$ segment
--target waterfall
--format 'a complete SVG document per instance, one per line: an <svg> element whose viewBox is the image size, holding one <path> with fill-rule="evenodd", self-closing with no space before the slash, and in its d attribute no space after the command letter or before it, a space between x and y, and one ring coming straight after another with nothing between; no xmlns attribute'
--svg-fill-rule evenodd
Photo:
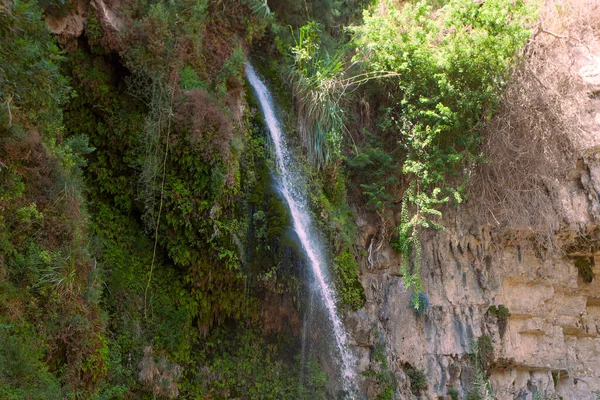
<svg viewBox="0 0 600 400"><path fill-rule="evenodd" d="M356 392L356 376L354 370L354 359L347 347L347 336L337 312L336 299L331 283L327 275L325 258L323 256L321 241L313 225L307 203L306 196L300 192L302 179L286 145L285 137L275 113L271 96L266 86L250 64L246 64L246 74L249 82L254 90L259 103L274 147L277 173L276 183L290 210L294 228L311 268L319 300L323 303L331 328L336 350L339 356L340 370L344 390L350 396L354 397Z"/></svg>

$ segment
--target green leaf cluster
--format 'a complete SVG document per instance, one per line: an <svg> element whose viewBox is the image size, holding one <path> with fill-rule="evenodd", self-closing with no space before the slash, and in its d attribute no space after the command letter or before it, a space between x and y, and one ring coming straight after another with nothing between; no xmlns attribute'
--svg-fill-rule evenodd
<svg viewBox="0 0 600 400"><path fill-rule="evenodd" d="M245 397L255 399L315 399L324 398L327 379L326 375L320 370L316 364L309 362L305 365L301 365L300 360L296 360L297 368L289 368L280 361L280 352L285 351L285 340L278 343L268 343L256 332L249 329L234 336L228 335L223 329L217 329L207 341L203 356L206 367L198 378L203 381L204 389L201 394L214 396L218 398L237 397ZM304 369L304 380L298 373L298 368Z"/></svg>
<svg viewBox="0 0 600 400"><path fill-rule="evenodd" d="M385 351L385 341L380 337L380 333L376 332L376 338L377 342L371 346L370 352L371 366L370 368L362 372L362 375L366 377L373 377L377 385L375 390L377 394L375 398L378 400L392 400L396 398L396 394L398 383L394 373L390 369Z"/></svg>
<svg viewBox="0 0 600 400"><path fill-rule="evenodd" d="M423 371L407 363L402 366L405 372L409 379L411 391L414 395L418 396L428 387L427 376Z"/></svg>
<svg viewBox="0 0 600 400"><path fill-rule="evenodd" d="M63 397L59 382L48 370L46 365L42 362L43 354L39 345L34 339L35 335L30 332L16 332L13 326L5 324L0 324L0 360L0 397L9 400L27 399L40 400Z"/></svg>
<svg viewBox="0 0 600 400"><path fill-rule="evenodd" d="M458 204L463 200L465 183L474 162L479 160L477 147L481 139L479 128L497 107L499 97L519 56L519 52L529 37L528 22L533 14L531 5L523 1L495 0L480 2L468 0L447 0L435 9L426 1L407 2L399 5L389 0L364 12L364 24L353 27L353 43L357 50L354 60L362 66L366 74L379 77L375 82L381 94L385 95L381 135L398 135L397 145L402 149L401 170L409 183L402 199L402 220L398 229L397 249L404 255L406 273L411 255L419 246L418 235L419 229L442 228L438 223L442 206L452 199ZM419 275L419 254L414 256L412 272L405 274L407 285L422 291ZM382 208L384 184L378 183L366 188L376 207Z"/></svg>
<svg viewBox="0 0 600 400"><path fill-rule="evenodd" d="M51 131L50 126L55 128L54 121L60 119L60 107L68 97L69 90L66 79L60 74L59 67L64 58L43 21L41 10L35 1L23 1L16 0L3 3L0 12L0 35L3 39L0 48L0 96L2 124L9 123L18 109L32 123L41 123L39 127Z"/></svg>
<svg viewBox="0 0 600 400"><path fill-rule="evenodd" d="M0 398L49 398L76 397L93 388L106 372L106 340L101 328L98 300L99 283L87 240L87 215L82 189L81 168L86 166L86 158L93 150L84 134L65 140L62 108L72 92L59 68L65 58L44 23L41 10L35 1L10 1L0 5L0 29L3 39L0 47L0 137L0 291L0 339L4 345L0 351Z"/></svg>
<svg viewBox="0 0 600 400"><path fill-rule="evenodd" d="M323 167L340 158L344 119L343 109L340 104L341 88L338 81L343 72L343 65L342 61L343 51L336 51L331 54L321 44L322 26L312 20L298 29L295 44L290 51L293 62L289 68L289 78L292 83L298 110L299 124L298 128L306 148L309 162L318 167Z"/></svg>

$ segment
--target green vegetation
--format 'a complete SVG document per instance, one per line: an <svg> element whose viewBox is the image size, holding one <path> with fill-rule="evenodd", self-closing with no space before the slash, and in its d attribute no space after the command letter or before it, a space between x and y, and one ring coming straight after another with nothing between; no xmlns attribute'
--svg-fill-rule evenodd
<svg viewBox="0 0 600 400"><path fill-rule="evenodd" d="M261 398L321 398L327 377L309 362L304 383L300 382L279 338L261 337L259 306L263 293L283 287L292 297L298 290L294 245L286 241L287 213L271 189L262 131L255 128L250 113L237 114L231 100L243 85L243 50L264 31L264 21L246 15L250 6L240 1L226 9L213 4L183 0L174 2L130 2L119 11L127 26L119 35L105 29L101 18L92 11L85 23L85 37L67 39L64 52L60 51L44 25L41 11L34 2L15 2L0 6L1 30L6 40L0 48L1 119L0 150L0 278L0 338L5 345L0 351L0 398L84 398L103 399L156 396L161 398L219 396L229 393ZM275 271L278 281L274 288L265 282L265 276ZM214 32L228 32L230 41L222 43ZM256 250L248 261L245 248ZM45 11L58 15L57 9L49 6Z"/></svg>
<svg viewBox="0 0 600 400"><path fill-rule="evenodd" d="M31 340L27 344L24 332L16 333L11 325L1 325L0 330L0 339L3 344L0 349L0 396L4 399L36 399L61 398L61 391L59 383L55 376L48 372L46 365L41 362L42 356L39 345Z"/></svg>
<svg viewBox="0 0 600 400"><path fill-rule="evenodd" d="M502 305L496 306L490 306L487 311L491 314L500 318L507 318L511 315L510 312L505 306L501 304Z"/></svg>
<svg viewBox="0 0 600 400"><path fill-rule="evenodd" d="M343 126L343 112L339 102L339 87L338 77L343 71L343 65L341 61L342 51L331 55L320 46L320 35L322 28L317 22L312 21L298 29L298 37L295 41L295 46L291 48L293 63L290 69L290 79L293 83L294 91L297 101L299 122L298 129L306 148L309 161L318 167L324 167L340 158Z"/></svg>
<svg viewBox="0 0 600 400"><path fill-rule="evenodd" d="M207 394L218 397L241 397L267 399L306 399L323 398L327 378L318 368L315 364L311 363L307 366L307 375L304 383L298 381L297 370L277 361L278 353L285 349L285 342L278 345L267 345L257 333L248 330L240 336L232 338L226 336L223 330L218 329L210 336L204 351L206 362L206 368L195 378L206 387L211 387L208 391L200 394Z"/></svg>
<svg viewBox="0 0 600 400"><path fill-rule="evenodd" d="M448 390L448 397L449 395L452 400L459 400L460 398L460 394L458 390L454 388L452 388Z"/></svg>
<svg viewBox="0 0 600 400"><path fill-rule="evenodd" d="M423 390L427 389L428 384L426 375L422 370L418 369L407 363L402 366L404 371L409 378L411 390L414 395L419 396Z"/></svg>
<svg viewBox="0 0 600 400"><path fill-rule="evenodd" d="M59 73L59 66L64 57L43 23L41 10L35 1L17 1L5 3L0 10L0 33L5 40L0 48L0 96L2 125L10 127L21 117L21 123L26 121L39 127L47 132L57 128L58 124L51 125L55 120L60 121L60 107L67 98L69 92L66 79Z"/></svg>
<svg viewBox="0 0 600 400"><path fill-rule="evenodd" d="M587 283L591 283L594 278L593 266L594 266L594 257L584 257L578 256L580 257L573 257L573 261L575 266L577 267L579 276Z"/></svg>
<svg viewBox="0 0 600 400"><path fill-rule="evenodd" d="M408 287L414 287L413 308L420 313L419 294L425 290L420 279L421 258L419 233L425 228L441 229L442 208L450 202L461 203L469 173L480 158L478 151L481 127L497 108L499 98L528 38L534 7L522 1L497 0L480 3L468 0L422 1L396 3L384 1L365 10L362 21L353 13L342 14L333 4L326 6L340 23L353 24L345 34L332 28L331 19L317 20L316 14L311 14L314 4L298 12L307 19L293 21L291 32L272 22L270 27L276 38L278 49L286 58L286 78L295 96L299 122L298 132L309 163L320 172L320 176L341 180L348 179L337 173L345 160L350 177L361 188L367 202L381 218L383 238L392 239L394 246L403 256L402 274ZM377 110L365 111L376 115L376 121L362 123L351 113L376 104ZM394 235L389 226L399 202L401 206L400 223ZM285 11L275 9L275 19L292 20ZM358 92L361 104L345 95Z"/></svg>
<svg viewBox="0 0 600 400"><path fill-rule="evenodd" d="M398 384L395 375L389 368L387 357L385 354L385 342L380 337L378 332L376 336L377 343L371 347L371 366L372 367L362 372L363 376L373 377L377 385L377 395L376 399L381 400L392 400L396 398L396 392Z"/></svg>
<svg viewBox="0 0 600 400"><path fill-rule="evenodd" d="M422 292L418 292L413 294L412 300L411 302L411 306L417 315L417 316L422 317L424 313L428 310L430 306L429 299L426 293Z"/></svg>
<svg viewBox="0 0 600 400"><path fill-rule="evenodd" d="M377 83L388 98L384 107L380 125L381 135L394 135L402 149L402 172L409 180L402 196L402 210L396 247L404 257L403 271L407 286L414 286L417 293L423 290L420 280L419 229L442 228L438 223L442 205L453 199L459 204L462 200L465 181L472 164L478 160L477 145L480 140L478 129L483 121L492 114L520 50L527 40L529 32L526 26L526 17L531 13L523 1L514 2L501 0L478 3L467 0L444 1L443 12L439 12L426 1L407 3L399 8L391 3L386 3L386 13L367 12L364 17L364 24L353 28L355 46L360 50L354 60L360 60L367 76L378 77ZM367 190L372 204L382 204L389 198L383 190ZM388 179L382 170L383 179ZM380 189L388 185L379 184Z"/></svg>
<svg viewBox="0 0 600 400"><path fill-rule="evenodd" d="M496 317L500 335L503 336L505 332L507 325L508 319L511 315L509 310L503 305L496 306L495 305L488 307L488 313Z"/></svg>
<svg viewBox="0 0 600 400"><path fill-rule="evenodd" d="M481 3L465 0L384 3L365 11L361 21L363 2L350 6L339 1L273 2L271 9L264 0L191 0L123 2L116 15L111 28L101 10L89 7L80 38L60 35L60 47L43 23L43 13L51 17L67 16L75 4L70 1L11 1L0 4L0 179L0 343L0 398L112 399L127 398L323 398L327 378L314 363L307 363L303 382L295 372L299 362L293 359L294 340L282 333L266 336L261 323L273 295L289 297L297 308L304 307L301 254L287 234L290 216L272 186L263 129L249 97L245 108L243 65L247 52L258 51L284 92L293 92L295 107L287 106L288 120L300 120L296 128L304 153L312 211L330 249L334 281L343 306L358 310L366 298L359 280L359 260L365 252L356 246L356 229L349 201L364 200L381 217L380 239L391 240L404 259L403 274L407 287L414 287L412 306L420 317L430 306L420 279L420 231L440 227L441 209L452 199L462 201L464 180L478 156L479 125L490 116L526 38L527 7L520 1L491 0ZM366 372L378 383L378 399L393 399L398 385L387 364L382 341L372 349L373 369ZM415 395L428 386L422 371L406 366ZM501 306L488 311L502 323L510 314ZM399 228L389 226L400 204L402 210ZM592 268L576 261L580 272Z"/></svg>
<svg viewBox="0 0 600 400"><path fill-rule="evenodd" d="M342 282L337 284L341 291L339 294L344 303L355 309L359 309L364 304L364 291L358 280L358 266L355 256L347 249L334 258L334 272L336 277Z"/></svg>
<svg viewBox="0 0 600 400"><path fill-rule="evenodd" d="M69 96L66 78L59 72L59 64L64 58L44 25L41 12L36 2L8 2L0 7L0 27L4 39L0 51L0 95L3 102L0 115L0 306L0 334L3 345L0 355L0 395L4 398L58 398L83 392L106 374L106 338L102 330L97 299L93 294L100 288L94 279L96 271L90 254L80 169L85 166L85 155L92 151L85 137L74 137L65 141L61 107Z"/></svg>
<svg viewBox="0 0 600 400"><path fill-rule="evenodd" d="M493 392L490 382L488 378L491 373L491 367L494 361L494 348L490 337L486 335L481 336L473 343L470 355L475 374L475 378L472 383L472 387L467 395L466 399L476 400L477 399L484 399L486 400L495 398Z"/></svg>
<svg viewBox="0 0 600 400"><path fill-rule="evenodd" d="M365 300L364 290L358 278L358 272L357 251L353 245L356 232L351 211L346 196L346 192L344 172L340 167L334 176L327 173L321 174L317 172L313 173L309 190L311 195L310 199L315 215L315 219L320 229L324 233L333 255L333 270L336 288L343 305L356 309L361 308Z"/></svg>

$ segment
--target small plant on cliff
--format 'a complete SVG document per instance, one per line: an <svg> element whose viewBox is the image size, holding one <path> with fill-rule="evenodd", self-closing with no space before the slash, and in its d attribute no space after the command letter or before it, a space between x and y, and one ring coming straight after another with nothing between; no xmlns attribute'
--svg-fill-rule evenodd
<svg viewBox="0 0 600 400"><path fill-rule="evenodd" d="M494 351L491 339L488 335L482 335L472 344L472 351L470 355L473 362L473 366L475 371L475 379L472 384L472 388L468 394L467 399L471 399L494 400L495 398L489 379L490 371L493 361Z"/></svg>
<svg viewBox="0 0 600 400"><path fill-rule="evenodd" d="M411 390L414 395L420 395L423 390L427 389L428 384L427 381L427 377L423 371L419 369L414 367L408 363L403 364L403 370L407 375L410 381Z"/></svg>
<svg viewBox="0 0 600 400"><path fill-rule="evenodd" d="M465 400L483 400L483 399L478 392L472 390L472 391L469 392L466 397Z"/></svg>
<svg viewBox="0 0 600 400"><path fill-rule="evenodd" d="M344 120L343 111L339 103L340 93L339 76L343 73L342 52L331 54L323 50L320 40L322 25L312 21L299 29L295 45L291 50L293 62L289 72L290 79L293 83L294 93L296 97L299 118L298 129L306 147L309 160L318 167L325 167L333 160L338 160L341 155L341 143Z"/></svg>
<svg viewBox="0 0 600 400"><path fill-rule="evenodd" d="M563 397L554 392L549 392L545 390L543 391L538 391L540 390L536 391L533 397L533 400L564 400Z"/></svg>
<svg viewBox="0 0 600 400"><path fill-rule="evenodd" d="M503 336L505 332L507 325L508 319L511 315L509 310L503 305L497 306L493 305L488 308L488 313L496 317L500 335Z"/></svg>
<svg viewBox="0 0 600 400"><path fill-rule="evenodd" d="M422 317L425 312L429 309L430 305L429 298L425 292L418 292L413 294L411 304L413 309L418 317Z"/></svg>
<svg viewBox="0 0 600 400"><path fill-rule="evenodd" d="M448 396L453 400L459 400L460 396L460 394L457 389L453 388L452 388L448 390Z"/></svg>
<svg viewBox="0 0 600 400"><path fill-rule="evenodd" d="M573 257L573 261L578 270L578 273L586 283L591 283L594 278L593 266L594 266L594 257L583 257L579 256L577 257Z"/></svg>
<svg viewBox="0 0 600 400"><path fill-rule="evenodd" d="M385 342L378 331L375 336L376 338L376 343L371 348L370 358L372 363L370 369L362 372L362 375L368 377L373 377L379 386L378 393L376 399L381 400L393 400L397 389L397 381L393 372L389 369L387 357L385 353Z"/></svg>

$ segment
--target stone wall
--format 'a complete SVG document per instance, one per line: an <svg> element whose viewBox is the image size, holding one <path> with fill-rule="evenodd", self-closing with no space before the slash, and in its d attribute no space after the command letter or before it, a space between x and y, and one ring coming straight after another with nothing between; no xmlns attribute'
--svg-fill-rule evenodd
<svg viewBox="0 0 600 400"><path fill-rule="evenodd" d="M367 369L372 362L371 349L383 337L390 366L401 382L407 381L402 367L407 363L424 371L428 379L427 398L435 399L446 395L452 387L465 395L472 386L474 378L473 363L469 357L475 340L485 334L491 338L494 350L490 381L498 399L533 399L536 392L558 393L566 399L595 399L593 392L600 390L600 284L597 278L590 283L585 282L571 258L565 256L541 254L537 246L527 243L499 245L500 238L495 238L486 226L476 233L460 233L453 229L437 232L424 241L422 278L432 306L421 318L410 308L412 291L405 289L401 277L397 275L399 261L389 246L383 246L377 254L372 267L363 269L362 282L366 290L367 302L363 310L349 316L347 321L360 358L361 369ZM493 305L503 305L511 312L506 321L487 310ZM594 254L593 270L596 277L600 276L600 255ZM372 382L364 382L365 390L374 396L377 389ZM403 396L410 396L405 387Z"/></svg>

